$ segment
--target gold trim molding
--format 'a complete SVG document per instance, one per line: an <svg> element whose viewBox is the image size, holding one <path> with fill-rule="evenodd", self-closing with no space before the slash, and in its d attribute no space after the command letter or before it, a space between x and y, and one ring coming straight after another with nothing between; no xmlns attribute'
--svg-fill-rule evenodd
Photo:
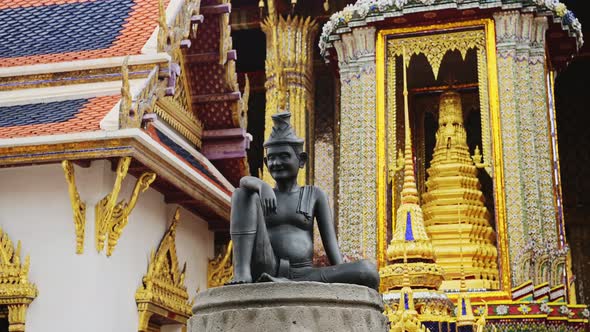
<svg viewBox="0 0 590 332"><path fill-rule="evenodd" d="M81 200L76 186L74 168L73 163L68 160L62 161L62 166L68 186L68 190L73 214L73 219L75 228L76 240L76 254L83 254L84 248L84 239L86 219L86 204Z"/></svg>
<svg viewBox="0 0 590 332"><path fill-rule="evenodd" d="M177 256L175 239L176 237L176 230L180 216L180 209L177 208L170 226L160 243L156 252L152 251L151 254L146 275L142 278L142 285L137 289L135 297L138 308L139 318L139 326L138 331L143 332L147 332L151 317L158 316L160 320L172 324L186 324L187 321L191 314L191 309L194 303L189 301L189 297L185 283L186 262L180 270Z"/></svg>
<svg viewBox="0 0 590 332"><path fill-rule="evenodd" d="M27 255L23 264L20 259L21 245L19 240L15 249L11 240L5 232L0 228L0 305L8 307L8 315L9 331L14 332L25 332L26 312L30 303L37 297L38 291L35 285L29 282L28 277L30 262L30 257Z"/></svg>
<svg viewBox="0 0 590 332"><path fill-rule="evenodd" d="M376 58L377 66L376 70L377 88L377 144L378 154L377 169L386 174L387 147L386 142L386 98L385 63L387 57L386 48L387 37L429 33L440 33L439 37L435 35L413 37L412 40L420 40L415 44L408 44L406 49L414 54L423 52L432 53L436 47L438 53L441 49L429 44L419 38L432 37L439 42L438 47L444 46L450 50L457 49L464 54L466 50L477 46L485 50L485 57L487 68L487 80L479 83L487 83L489 103L489 110L490 126L493 166L494 197L496 212L496 219L501 277L501 286L500 292L493 292L496 296L510 294L511 284L511 273L507 228L502 150L501 126L500 122L495 31L494 21L490 19L468 21L397 29L386 29L378 32ZM387 206L385 199L380 199L378 206L378 239L384 239L387 232L386 216ZM469 29L480 28L481 30L462 31L468 39L460 44L461 48L457 47L455 43L449 44L440 39L455 32L449 30ZM386 197L387 176L377 176L377 197ZM385 262L384 243L377 243L379 266L383 266ZM436 74L438 70L436 64L441 65L437 56L431 54L433 70ZM481 43L475 39L485 37ZM395 39L396 43L401 43L400 39Z"/></svg>
<svg viewBox="0 0 590 332"><path fill-rule="evenodd" d="M116 172L117 176L112 191L96 204L95 209L96 218L95 223L96 248L99 253L103 250L105 242L108 236L106 255L111 256L115 248L124 228L128 223L128 219L136 204L139 194L146 191L156 178L156 174L151 172L146 172L141 175L137 181L128 203L123 200L116 203L120 192L122 183L128 172L132 157L124 157L119 160Z"/></svg>

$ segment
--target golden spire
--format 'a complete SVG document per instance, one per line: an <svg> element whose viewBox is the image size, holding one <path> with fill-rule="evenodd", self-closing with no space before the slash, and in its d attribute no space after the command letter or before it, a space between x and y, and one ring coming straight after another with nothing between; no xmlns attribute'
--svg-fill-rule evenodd
<svg viewBox="0 0 590 332"><path fill-rule="evenodd" d="M414 162L412 152L412 146L411 131L409 117L408 95L407 82L407 67L409 64L409 59L406 61L405 48L404 46L403 53L403 86L404 88L403 92L404 100L405 134L404 165L404 179L403 188L401 194L401 204L417 204L419 201L416 183L414 175Z"/></svg>
<svg viewBox="0 0 590 332"><path fill-rule="evenodd" d="M386 266L380 270L382 291L396 290L401 288L402 296L411 297L411 287L417 288L438 289L443 279L443 271L435 262L434 250L425 230L414 173L414 163L412 153L412 145L408 106L407 71L408 60L404 48L403 53L404 71L403 75L404 95L405 135L404 159L403 165L395 170L404 170L404 179L400 205L397 210L395 222L395 230L387 250L387 257L392 264ZM407 263L409 259L413 259L411 263Z"/></svg>

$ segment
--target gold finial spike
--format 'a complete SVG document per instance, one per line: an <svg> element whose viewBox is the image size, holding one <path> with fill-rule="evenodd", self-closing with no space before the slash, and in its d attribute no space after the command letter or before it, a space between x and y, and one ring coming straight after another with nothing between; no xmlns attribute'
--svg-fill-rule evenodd
<svg viewBox="0 0 590 332"><path fill-rule="evenodd" d="M404 179L403 188L401 194L401 203L417 204L419 201L417 188L414 173L414 163L412 153L412 148L411 131L409 117L409 111L407 79L407 67L409 64L409 59L406 58L406 51L404 46L402 55L403 71L403 86L405 126L404 171Z"/></svg>
<svg viewBox="0 0 590 332"><path fill-rule="evenodd" d="M323 5L324 11L327 12L328 12L330 8L329 1L330 0L325 0L324 4Z"/></svg>

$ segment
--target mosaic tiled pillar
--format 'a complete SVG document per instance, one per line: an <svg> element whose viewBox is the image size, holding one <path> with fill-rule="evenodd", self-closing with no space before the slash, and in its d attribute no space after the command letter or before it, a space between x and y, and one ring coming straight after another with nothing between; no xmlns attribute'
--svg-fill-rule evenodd
<svg viewBox="0 0 590 332"><path fill-rule="evenodd" d="M375 260L376 256L377 203L376 180L377 173L376 164L377 159L376 144L376 113L375 42L376 30L372 27L363 27L343 35L341 40L333 42L338 54L340 72L341 88L340 131L338 192L338 216L339 226L338 231L340 246L343 254L353 258L362 257Z"/></svg>
<svg viewBox="0 0 590 332"><path fill-rule="evenodd" d="M539 272L547 258L557 252L557 233L555 209L553 202L553 188L551 164L550 135L548 125L548 110L545 71L544 35L547 28L546 18L534 16L530 13L521 13L517 11L509 11L495 14L498 61L500 106L506 197L506 206L513 287L531 279L536 283L553 280L542 276Z"/></svg>

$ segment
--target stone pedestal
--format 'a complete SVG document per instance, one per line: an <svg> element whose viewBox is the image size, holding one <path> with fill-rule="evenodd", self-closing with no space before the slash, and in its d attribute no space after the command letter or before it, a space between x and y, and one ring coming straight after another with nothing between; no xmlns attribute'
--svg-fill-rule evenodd
<svg viewBox="0 0 590 332"><path fill-rule="evenodd" d="M193 309L194 316L190 318L188 326L190 332L263 332L267 331L304 332L334 332L356 331L387 332L386 318L383 314L383 303L381 297L376 291L362 286L342 284L329 284L313 282L286 282L284 283L261 283L218 287L198 294Z"/></svg>

